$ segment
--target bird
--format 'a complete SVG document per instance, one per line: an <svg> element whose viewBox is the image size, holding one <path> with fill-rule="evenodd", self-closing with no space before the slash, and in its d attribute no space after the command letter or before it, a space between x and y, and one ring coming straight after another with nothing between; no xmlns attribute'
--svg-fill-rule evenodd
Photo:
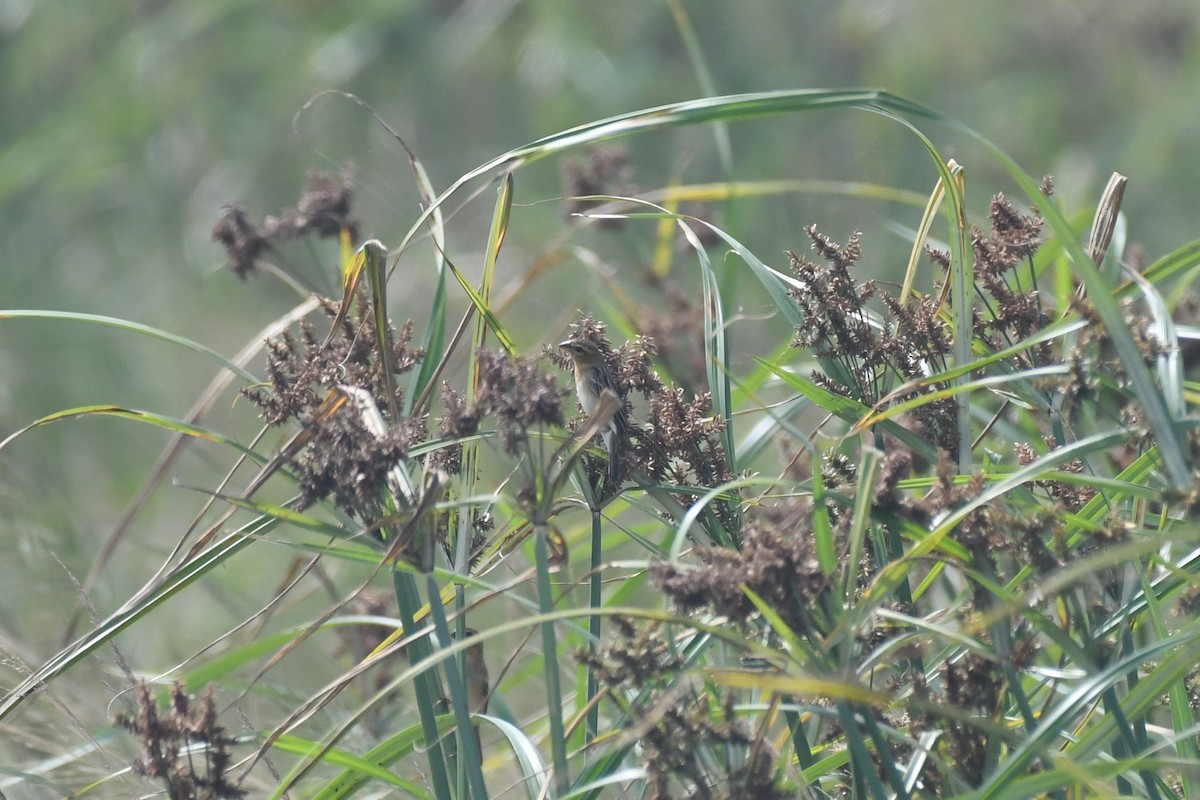
<svg viewBox="0 0 1200 800"><path fill-rule="evenodd" d="M483 640L476 640L467 649L465 653L465 678L470 713L487 714L490 693L489 676L483 650ZM470 639L478 633L473 628L468 628L465 635Z"/></svg>
<svg viewBox="0 0 1200 800"><path fill-rule="evenodd" d="M573 361L575 385L578 401L584 413L590 417L594 414L600 402L601 395L606 389L612 391L619 402L618 408L601 432L601 437L608 454L608 484L613 487L618 486L620 469L620 452L628 433L628 424L622 395L603 353L595 342L584 339L568 339L558 345Z"/></svg>

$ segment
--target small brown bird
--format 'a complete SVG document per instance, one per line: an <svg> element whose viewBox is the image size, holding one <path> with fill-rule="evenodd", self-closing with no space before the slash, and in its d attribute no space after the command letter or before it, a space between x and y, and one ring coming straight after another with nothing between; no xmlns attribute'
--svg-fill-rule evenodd
<svg viewBox="0 0 1200 800"><path fill-rule="evenodd" d="M620 451L628 434L628 424L622 395L602 352L594 342L582 339L569 339L558 345L573 361L575 383L578 400L585 414L591 416L595 413L604 389L611 390L621 403L608 424L600 433L609 456L608 469L608 484L613 487L618 486L620 474Z"/></svg>
<svg viewBox="0 0 1200 800"><path fill-rule="evenodd" d="M489 676L483 650L483 640L477 640L468 647L465 654L465 667L467 695L471 713L487 713L490 691ZM476 630L468 628L467 633L468 638L475 636Z"/></svg>

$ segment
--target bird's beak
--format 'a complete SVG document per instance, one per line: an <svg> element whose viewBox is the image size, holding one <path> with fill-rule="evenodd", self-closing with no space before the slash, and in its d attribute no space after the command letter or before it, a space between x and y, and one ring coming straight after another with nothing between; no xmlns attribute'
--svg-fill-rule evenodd
<svg viewBox="0 0 1200 800"><path fill-rule="evenodd" d="M559 343L558 346L561 349L565 349L569 347L574 342L569 339Z"/></svg>

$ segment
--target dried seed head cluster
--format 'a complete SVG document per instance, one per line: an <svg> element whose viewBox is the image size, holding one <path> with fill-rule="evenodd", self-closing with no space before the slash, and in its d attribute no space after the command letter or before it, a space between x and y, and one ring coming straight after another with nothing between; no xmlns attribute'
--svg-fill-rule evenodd
<svg viewBox="0 0 1200 800"><path fill-rule="evenodd" d="M304 507L330 496L348 514L363 514L380 506L388 486L389 473L412 446L428 438L424 418L390 419L390 399L400 408L404 397L400 389L387 387L377 352L374 316L364 295L360 292L354 313L348 314L325 345L309 322L301 323L299 340L287 333L268 343L268 365L269 389L246 389L243 394L262 409L267 425L279 426L295 420L310 427L308 443L290 459L299 477ZM410 371L422 359L423 351L410 347L413 326L407 322L400 330L388 329L390 367L394 376ZM342 386L363 391L375 409L366 409L357 397L327 414L327 401ZM338 308L328 300L323 306L327 316L335 320ZM386 430L373 429L369 418L377 413Z"/></svg>
<svg viewBox="0 0 1200 800"><path fill-rule="evenodd" d="M1089 323L1082 329L1070 357L1071 372L1064 389L1064 409L1070 414L1082 400L1089 400L1105 409L1111 416L1123 418L1135 434L1142 414L1133 396L1129 375L1106 327L1096 311L1091 298L1075 296L1071 308ZM1132 337L1144 364L1151 369L1155 369L1156 361L1169 350L1155 333L1156 323L1141 301L1127 297L1118 304L1124 323Z"/></svg>
<svg viewBox="0 0 1200 800"><path fill-rule="evenodd" d="M537 356L515 357L503 351L489 350L478 353L474 402L470 403L456 390L444 383L441 388L444 411L438 421L439 432L446 442L431 455L431 464L451 476L461 473L463 466L463 448L461 440L476 433L485 417L493 418L502 450L509 456L522 457L522 462L531 468L525 474L526 480L515 488L518 501L528 509L538 502L537 482L532 473L543 469L539 456L542 450L531 447L531 442L544 428L560 428L564 425L563 402L569 391L561 387L555 375L545 372ZM489 514L473 514L472 552L477 559L493 523ZM449 556L454 548L446 518L441 518L434 532Z"/></svg>
<svg viewBox="0 0 1200 800"><path fill-rule="evenodd" d="M791 797L776 782L775 750L764 740L752 738L734 713L732 694L714 699L696 691L681 672L683 665L677 649L664 640L661 629L653 623L638 629L626 618L614 617L615 638L592 654L582 651L577 655L594 671L600 683L617 702L633 704L627 713L632 717L646 774L646 797L664 799L673 797L750 798L773 800ZM715 774L703 756L707 753L724 754L725 774ZM737 767L734 755L749 751L755 755Z"/></svg>
<svg viewBox="0 0 1200 800"><path fill-rule="evenodd" d="M812 242L812 249L824 260L822 265L789 251L792 270L802 285L789 291L803 315L805 325L797 330L793 345L810 349L826 369L812 377L822 387L870 406L877 404L893 376L905 382L923 379L947 366L952 347L946 324L938 315L937 302L932 298L905 304L882 292L879 299L887 314L883 324L873 323L866 303L878 293L874 281L856 282L850 273L862 257L860 234L854 234L843 247L810 226L806 231ZM911 411L915 426L940 449L956 453L958 446L957 410L952 398L931 399ZM939 383L896 396L896 403L943 388Z"/></svg>
<svg viewBox="0 0 1200 800"><path fill-rule="evenodd" d="M1033 280L1032 257L1042 242L1040 238L1043 219L1035 212L1028 215L1022 214L1001 194L996 194L989 207L990 234L986 235L977 228L973 229L971 239L976 279L986 294L987 317L978 314L975 321L975 333L989 342L994 349L1004 349L1042 330L1051 320L1042 308L1036 285L1024 286L1024 282ZM1047 363L1052 356L1052 345L1046 341L1032 348L1026 357L1035 365ZM1028 278L1017 267L1022 264L1029 265Z"/></svg>
<svg viewBox="0 0 1200 800"><path fill-rule="evenodd" d="M882 378L875 371L883 359L876 336L871 328L866 307L866 301L876 293L875 283L868 281L859 285L849 273L861 257L860 234L854 233L843 247L810 226L806 231L812 242L811 247L825 260L823 265L790 251L787 255L793 272L802 285L789 291L804 317L804 327L797 329L792 345L810 350L820 359L831 359L844 366L847 381L839 391L867 403L873 403L879 396L877 382Z"/></svg>
<svg viewBox="0 0 1200 800"><path fill-rule="evenodd" d="M326 418L315 424L311 441L291 459L298 473L302 499L300 507L307 507L330 496L336 505L350 515L363 515L373 520L385 513L383 501L390 487L389 474L398 462L405 458L411 446L425 439L424 425L408 418L393 426L382 436L364 425L357 411L348 408L345 412Z"/></svg>
<svg viewBox="0 0 1200 800"><path fill-rule="evenodd" d="M626 196L634 194L637 190L633 182L633 173L627 150L621 146L593 145L586 148L583 156L568 158L563 162L562 177L568 199L566 210L568 217L588 212L604 202L585 198L590 196L611 195ZM619 228L625 220L617 218L598 219L600 227L612 229Z"/></svg>
<svg viewBox="0 0 1200 800"><path fill-rule="evenodd" d="M324 340L310 323L301 323L298 337L287 333L267 343L269 388L245 389L244 394L261 409L268 425L276 426L298 421L307 427L305 445L289 457L299 479L304 507L329 496L348 514L377 519L394 485L396 465L405 459L412 447L429 439L425 417L393 417L392 408L403 408L404 395L395 378L415 368L425 353L411 346L412 324L388 331L391 387L379 357L374 315L364 291L359 291L352 312L338 321L338 307L329 300L322 306L337 328ZM444 411L438 421L441 434L452 441L432 455L430 465L453 475L461 470L461 445L453 440L476 433L484 417L494 416L504 451L517 456L530 430L538 426L563 426L562 401L567 392L559 386L555 375L543 373L535 357L513 358L502 352L486 351L479 354L475 401L470 407L456 390L443 384ZM339 394L350 395L346 403L330 403Z"/></svg>
<svg viewBox="0 0 1200 800"><path fill-rule="evenodd" d="M698 566L686 566L673 562L655 562L650 569L655 584L683 611L688 612L704 609L738 623L745 623L758 614L757 609L743 589L750 589L771 607L795 632L812 630L810 611L829 584L816 559L810 511L807 504L796 501L759 511L746 523L741 551L718 548L697 548L697 554L704 563Z"/></svg>
<svg viewBox="0 0 1200 800"><path fill-rule="evenodd" d="M635 450L641 465L656 480L677 485L714 487L734 479L728 467L720 437L724 427L723 419L712 415L711 396L707 391L687 400L682 389L663 388L651 396L651 416L654 421L654 436L645 440Z"/></svg>
<svg viewBox="0 0 1200 800"><path fill-rule="evenodd" d="M137 688L137 714L121 713L115 719L115 723L135 735L142 745L143 755L131 765L136 774L163 781L169 797L208 800L242 797L247 793L230 780L228 773L231 759L229 748L235 742L218 723L212 687L205 690L198 704L194 704L181 683L174 684L171 690L169 712L163 717L151 687L143 681Z"/></svg>
<svg viewBox="0 0 1200 800"><path fill-rule="evenodd" d="M297 205L278 216L267 216L261 225L255 225L243 209L236 206L225 206L212 229L212 239L223 245L230 259L232 271L242 279L254 269L257 261L274 246L311 232L320 237L336 237L345 229L353 240L357 238L357 224L350 217L354 181L352 166L348 165L336 176L314 170L309 173L307 188Z"/></svg>
<svg viewBox="0 0 1200 800"><path fill-rule="evenodd" d="M1044 488L1049 495L1060 507L1064 512L1071 513L1077 512L1097 493L1094 487L1078 485L1056 480L1038 480L1032 484ZM1025 466L1035 461L1038 456L1030 444L1021 442L1017 444L1016 449L1018 465ZM1084 463L1078 459L1059 466L1060 471L1078 475L1084 471ZM1052 436L1043 437L1043 443L1049 452L1057 449L1057 444Z"/></svg>
<svg viewBox="0 0 1200 800"><path fill-rule="evenodd" d="M612 618L616 632L614 640L592 652L582 650L575 654L595 672L597 679L610 686L627 686L639 691L649 686L659 688L665 687L682 667L683 662L675 649L668 646L655 625L647 625L639 629L626 617L616 616Z"/></svg>
<svg viewBox="0 0 1200 800"><path fill-rule="evenodd" d="M986 705L987 698L996 696L997 690L1003 684L993 685L988 683L988 677L1002 679L992 674L985 661L970 653L965 664L948 663L943 665L939 680L934 678L934 686L927 682L923 672L913 671L909 675L913 698L921 702L910 704L908 730L915 738L929 732L937 732L936 752L940 760L952 767L954 775L968 781L969 785L978 786L985 774L987 746L992 737L990 729L964 722L964 715L958 715L952 725L946 725L946 719L935 710L941 706L951 706L950 696L962 701L960 709L976 713L982 705L985 716L994 712L994 707ZM919 786L925 790L920 796L940 797L944 779L941 771L927 763L922 771ZM976 684L981 693L976 697L963 689Z"/></svg>
<svg viewBox="0 0 1200 800"><path fill-rule="evenodd" d="M940 690L935 692L921 681L919 695L926 703L925 708L913 706L913 732L940 731L944 734L937 743L939 755L953 765L955 774L972 786L979 786L985 776L987 765L987 752L990 736L981 728L968 724L946 725L944 720L928 712L928 708L944 705L967 711L981 712L985 719L996 712L1005 677L1000 665L975 653L969 653L960 660L942 664ZM936 770L925 770L922 777L929 785L937 785L941 779Z"/></svg>
<svg viewBox="0 0 1200 800"><path fill-rule="evenodd" d="M512 456L518 454L530 431L540 426L562 427L564 423L562 402L569 392L561 388L553 375L542 372L536 357L512 357L501 351L483 351L478 358L478 385L473 416L495 416L503 449Z"/></svg>
<svg viewBox="0 0 1200 800"><path fill-rule="evenodd" d="M463 395L444 381L441 386L441 394L444 412L437 420L440 436L452 443L433 453L433 463L440 469L450 475L456 475L461 472L463 448L460 439L473 435L479 430L480 416L477 410L469 409Z"/></svg>

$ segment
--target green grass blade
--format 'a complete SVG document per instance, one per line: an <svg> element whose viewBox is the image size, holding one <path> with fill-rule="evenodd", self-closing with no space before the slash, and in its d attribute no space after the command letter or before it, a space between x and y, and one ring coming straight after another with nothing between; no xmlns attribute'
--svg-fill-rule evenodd
<svg viewBox="0 0 1200 800"><path fill-rule="evenodd" d="M482 773L482 755L471 722L471 712L462 664L466 657L465 652L458 661L446 663L444 671L450 694L451 706L457 729L457 760L460 768L465 770L471 798L475 800L485 800L488 796ZM426 594L430 598L429 609L440 642L451 643L451 633L442 604L438 599L440 594L437 584L432 575L426 574Z"/></svg>
<svg viewBox="0 0 1200 800"><path fill-rule="evenodd" d="M971 349L974 338L974 276L973 253L970 243L970 228L965 209L965 174L955 163L942 157L929 138L895 110L879 106L874 111L906 128L920 141L931 157L950 205L949 236L951 262L949 275L951 303L955 321L953 327L953 349L956 363L961 365L971 361ZM956 394L959 449L956 459L959 469L965 472L972 471L971 395L967 393ZM962 382L963 378L955 378L956 382Z"/></svg>
<svg viewBox="0 0 1200 800"><path fill-rule="evenodd" d="M216 542L213 546L175 568L151 586L144 587L136 596L101 622L92 630L59 652L27 677L0 699L0 720L2 720L33 692L58 678L121 632L145 618L150 612L250 544L255 536L273 527L276 523L274 519L258 520L246 528L229 534Z"/></svg>
<svg viewBox="0 0 1200 800"><path fill-rule="evenodd" d="M191 350L218 364L243 379L249 384L257 384L259 379L222 355L192 340L149 326L127 320L102 315L45 310L10 310L0 310L0 319L42 319L90 323L114 328L147 336Z"/></svg>
<svg viewBox="0 0 1200 800"><path fill-rule="evenodd" d="M543 666L545 681L546 700L555 789L552 796L560 796L566 793L570 785L566 748L566 741L558 660L558 645L555 627L552 621L541 622ZM543 618L552 613L554 605L552 585L550 581L547 533L544 525L539 525L536 532L535 551L539 608Z"/></svg>
<svg viewBox="0 0 1200 800"><path fill-rule="evenodd" d="M1096 313L1112 341L1162 454L1163 464L1172 487L1184 492L1191 483L1191 460L1184 444L1185 439L1176 419L1170 414L1160 388L1156 385L1126 324L1111 286L1074 236L1067 220L1054 204L1045 202L1037 185L1013 160L986 138L963 126L958 126L982 144L1020 186L1032 202L1037 202L1047 224L1061 240L1092 303Z"/></svg>
<svg viewBox="0 0 1200 800"><path fill-rule="evenodd" d="M376 339L375 344L382 370L387 402L391 420L395 423L400 417L396 394L396 389L387 304L387 279L386 272L387 250L378 240L369 240L359 248L365 255L365 270L369 282Z"/></svg>
<svg viewBox="0 0 1200 800"><path fill-rule="evenodd" d="M413 682L418 713L425 738L424 744L435 796L438 800L450 800L453 796L447 763L436 718L436 706L442 696L436 673L429 669L416 670L433 652L428 636L415 638L405 649L405 654L409 661L410 669L415 671ZM393 574L393 584L403 631L408 635L418 630L415 621L422 607L414 576L407 572L396 570ZM437 602L436 595L430 601Z"/></svg>
<svg viewBox="0 0 1200 800"><path fill-rule="evenodd" d="M523 783L530 800L537 800L540 794L538 788L544 779L547 769L535 744L522 729L494 716L478 715L484 720L490 723L502 733L510 744L523 778Z"/></svg>
<svg viewBox="0 0 1200 800"><path fill-rule="evenodd" d="M9 435L0 444L0 450L7 446L18 437L34 429L58 422L92 416L109 416L143 423L175 433L232 446L240 452L260 462L266 461L260 455L231 439L214 431L194 425L185 421L151 412L112 405L94 405L63 410L43 417Z"/></svg>
<svg viewBox="0 0 1200 800"><path fill-rule="evenodd" d="M939 116L932 110L888 92L870 89L833 90L810 89L765 92L702 98L635 111L592 122L547 136L499 155L461 176L449 186L417 220L399 245L398 250L403 253L434 210L469 183L561 152L612 139L669 126L684 126L723 121L744 120L774 115L841 108L888 109L896 113L933 118Z"/></svg>
<svg viewBox="0 0 1200 800"><path fill-rule="evenodd" d="M392 786L419 798L431 797L420 784L405 780L366 757L359 757L345 751L334 748L321 752L320 760L330 765L343 768L347 773L360 776L364 779L373 780ZM281 752L307 756L320 750L320 744L294 735L286 734L274 741L273 748ZM317 796L331 797L346 797L350 796L345 790L334 793L323 792Z"/></svg>
<svg viewBox="0 0 1200 800"><path fill-rule="evenodd" d="M728 469L731 475L737 473L736 455L734 445L733 409L731 400L730 369L728 346L728 333L723 312L723 305L717 279L704 248L692 230L681 220L678 225L696 253L699 260L703 288L705 364L709 389L712 399L713 411L724 422L721 434Z"/></svg>
<svg viewBox="0 0 1200 800"><path fill-rule="evenodd" d="M466 294L476 312L479 314L485 326L480 330L489 329L496 335L497 339L507 352L511 354L517 354L516 345L506 331L504 327L488 306L487 300L473 287L452 261L447 258L446 262L452 274Z"/></svg>
<svg viewBox="0 0 1200 800"><path fill-rule="evenodd" d="M594 609L600 607L603 601L602 567L604 556L602 532L602 517L599 509L593 509L591 516L591 527L588 607ZM585 746L591 744L599 732L599 704L592 703L599 689L599 682L594 668L589 665L586 672L585 700L589 707L585 723ZM602 617L597 614L588 617L588 627L591 638L588 643L588 653L594 655L602 634Z"/></svg>
<svg viewBox="0 0 1200 800"><path fill-rule="evenodd" d="M1084 681L1041 716L1037 728L1014 749L972 797L976 800L991 800L1002 797L1011 797L1011 787L1018 779L1027 774L1031 763L1050 750L1054 750L1063 740L1072 738L1072 727L1076 717L1099 700L1100 696L1132 670L1141 668L1148 660L1164 655L1164 661L1133 691L1155 701L1169 685L1183 676L1195 664L1195 645L1199 634L1194 630L1186 636L1154 644L1132 653ZM1110 716L1105 716L1074 744L1066 746L1068 753L1076 756L1077 763L1089 763L1088 752L1112 737L1116 723Z"/></svg>
<svg viewBox="0 0 1200 800"><path fill-rule="evenodd" d="M812 462L812 502L814 546L818 562L826 579L833 575L837 567L836 545L824 483L821 472L821 460L815 457ZM840 600L845 601L844 595Z"/></svg>
<svg viewBox="0 0 1200 800"><path fill-rule="evenodd" d="M384 768L404 757L414 754L423 736L419 725L414 725L390 737L364 754L359 760L375 768ZM357 768L357 764L348 764L343 771L313 796L312 800L344 800L351 797L370 782L375 772ZM431 800L433 796L422 786L406 781L404 786L397 786L411 795L422 800ZM402 780L393 773L388 771L397 780Z"/></svg>
<svg viewBox="0 0 1200 800"><path fill-rule="evenodd" d="M849 423L856 424L871 414L870 408L850 398L832 393L806 379L788 372L777 366L756 357L758 362L819 407ZM929 442L891 420L883 420L880 424L885 432L894 436L928 461L936 463L938 459L937 451Z"/></svg>

